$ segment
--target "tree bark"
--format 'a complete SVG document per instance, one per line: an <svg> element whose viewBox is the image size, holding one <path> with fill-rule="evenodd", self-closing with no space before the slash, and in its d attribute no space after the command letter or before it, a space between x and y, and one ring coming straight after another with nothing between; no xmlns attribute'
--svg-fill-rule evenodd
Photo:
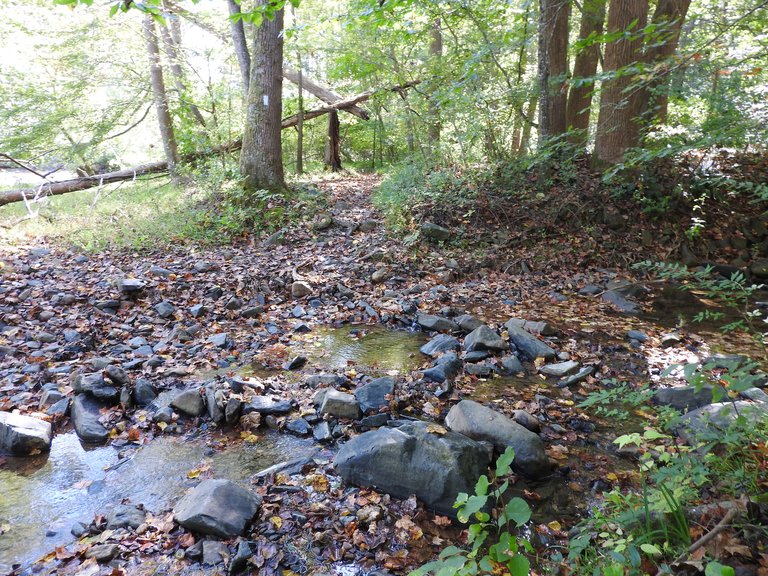
<svg viewBox="0 0 768 576"><path fill-rule="evenodd" d="M568 141L579 147L585 148L588 141L588 132L593 93L595 84L593 80L587 80L595 77L600 53L600 42L594 42L576 54L573 73L573 79L576 83L571 87L567 104L566 121L568 129L572 131ZM602 34L604 24L606 7L606 0L584 0L579 35L579 40L583 41L594 35L598 36Z"/></svg>
<svg viewBox="0 0 768 576"><path fill-rule="evenodd" d="M246 38L242 19L234 20L230 18L230 27L233 44L239 68L240 68L243 92L246 98L249 90L251 61ZM230 17L240 13L240 7L235 0L227 0Z"/></svg>
<svg viewBox="0 0 768 576"><path fill-rule="evenodd" d="M567 95L565 80L567 71L568 25L570 6L569 0L540 0L539 29L539 61L538 65L540 90L539 115L539 129L540 145L545 144L547 140L565 133L567 128L566 119Z"/></svg>
<svg viewBox="0 0 768 576"><path fill-rule="evenodd" d="M328 123L328 131L325 150L325 155L324 159L326 168L333 172L339 172L342 168L340 154L340 123L338 117L338 113L335 109L329 112Z"/></svg>
<svg viewBox="0 0 768 576"><path fill-rule="evenodd" d="M659 0L651 21L663 30L661 37L646 49L646 61L653 69L654 76L646 90L648 94L643 96L643 104L653 107L654 116L657 122L662 123L666 122L668 112L669 90L669 79L666 73L670 59L676 54L682 26L690 6L691 0Z"/></svg>
<svg viewBox="0 0 768 576"><path fill-rule="evenodd" d="M303 174L303 146L304 110L303 87L303 78L301 58L300 52L297 52L297 59L299 64L298 77L298 109L297 138L296 165L296 173L300 175Z"/></svg>
<svg viewBox="0 0 768 576"><path fill-rule="evenodd" d="M246 113L240 162L241 175L245 178L245 187L249 190L263 189L282 192L285 188L281 143L282 84L283 39L283 10L275 12L273 20L266 19L254 31L249 91L247 100ZM269 0L259 0L259 5L263 5Z"/></svg>
<svg viewBox="0 0 768 576"><path fill-rule="evenodd" d="M146 14L143 21L145 40L150 62L150 77L161 138L169 172L175 175L178 158L178 149L175 137L172 118L170 114L160 58L159 44L154 22L151 16Z"/></svg>
<svg viewBox="0 0 768 576"><path fill-rule="evenodd" d="M428 100L428 149L434 154L439 147L441 135L440 107L434 89ZM432 60L433 66L437 65L442 58L443 50L443 41L441 25L441 21L438 17L434 23L430 31L429 55Z"/></svg>
<svg viewBox="0 0 768 576"><path fill-rule="evenodd" d="M637 146L639 142L639 127L635 119L641 109L639 102L642 90L630 87L634 77L629 73L620 74L603 82L601 92L599 113L595 146L595 158L598 163L616 164L621 162L627 149ZM648 0L611 0L609 10L607 29L608 34L622 33L629 30L631 34L609 43L605 46L604 71L614 74L642 59L643 38L640 32L647 24Z"/></svg>

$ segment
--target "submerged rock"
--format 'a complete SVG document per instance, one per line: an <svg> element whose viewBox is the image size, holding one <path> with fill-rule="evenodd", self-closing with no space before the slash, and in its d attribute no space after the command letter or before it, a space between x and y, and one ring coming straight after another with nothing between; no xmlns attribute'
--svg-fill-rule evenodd
<svg viewBox="0 0 768 576"><path fill-rule="evenodd" d="M255 515L261 503L261 497L228 480L222 479L204 480L180 500L173 511L175 520L186 529L206 534L227 538L242 535L246 525Z"/></svg>
<svg viewBox="0 0 768 576"><path fill-rule="evenodd" d="M553 467L545 452L544 443L538 435L504 415L471 400L463 400L451 408L445 420L447 426L453 430L473 439L491 442L498 451L502 452L509 446L515 449L514 469L530 477L537 478L549 474Z"/></svg>
<svg viewBox="0 0 768 576"><path fill-rule="evenodd" d="M346 482L361 486L373 486L398 498L406 498L414 493L427 507L439 513L455 517L456 513L453 504L459 492L472 492L478 477L486 471L490 461L488 451L480 444L462 435L422 422L410 422L396 428L380 428L355 437L342 446L334 461L335 468Z"/></svg>
<svg viewBox="0 0 768 576"><path fill-rule="evenodd" d="M0 412L0 452L7 452L19 456L24 456L40 452L46 452L50 450L52 432L50 423L28 416L5 412Z"/></svg>

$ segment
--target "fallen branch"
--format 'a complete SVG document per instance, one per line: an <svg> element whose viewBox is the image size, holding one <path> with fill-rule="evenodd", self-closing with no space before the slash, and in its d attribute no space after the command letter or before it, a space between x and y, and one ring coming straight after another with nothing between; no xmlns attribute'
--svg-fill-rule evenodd
<svg viewBox="0 0 768 576"><path fill-rule="evenodd" d="M415 80L401 85L375 90L366 91L353 97L311 110L304 112L303 117L305 121L328 113L335 110L348 110L358 104L368 100L375 95L384 92L390 91L400 93L407 89L419 84L421 80ZM297 125L299 121L299 115L297 114L283 119L282 124L283 129Z"/></svg>

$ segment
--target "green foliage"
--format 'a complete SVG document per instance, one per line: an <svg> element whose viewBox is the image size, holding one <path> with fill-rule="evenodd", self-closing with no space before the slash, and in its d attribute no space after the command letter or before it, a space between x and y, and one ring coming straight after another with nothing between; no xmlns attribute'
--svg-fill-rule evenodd
<svg viewBox="0 0 768 576"><path fill-rule="evenodd" d="M500 570L506 570L513 576L527 576L530 570L530 564L523 551L533 551L528 541L511 533L514 528L519 528L530 520L532 510L523 499L516 497L506 500L505 495L509 487L509 481L499 483L501 478L510 472L510 467L514 457L514 451L510 446L497 460L492 482L485 474L478 479L473 496L460 492L454 505L459 521L465 524L472 521L467 530L469 550L450 545L441 552L437 560L428 563L412 572L410 576L423 576L430 573L439 576L467 576L486 573L496 573ZM488 511L492 504L492 512Z"/></svg>
<svg viewBox="0 0 768 576"><path fill-rule="evenodd" d="M623 406L634 408L646 404L654 392L646 385L636 389L625 383L617 385L613 382L608 381L603 384L612 384L613 387L592 392L576 406L582 409L593 408L598 415L608 418L624 420L629 419L629 412Z"/></svg>

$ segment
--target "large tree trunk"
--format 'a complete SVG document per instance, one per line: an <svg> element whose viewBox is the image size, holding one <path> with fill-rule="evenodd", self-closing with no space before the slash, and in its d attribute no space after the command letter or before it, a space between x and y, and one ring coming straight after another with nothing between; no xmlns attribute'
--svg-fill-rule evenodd
<svg viewBox="0 0 768 576"><path fill-rule="evenodd" d="M654 77L647 88L648 96L644 95L643 104L653 107L654 117L660 123L666 122L668 110L669 80L667 73L671 59L677 51L681 29L690 6L691 0L659 0L652 19L658 30L662 30L661 37L646 49L645 59L648 64L652 66Z"/></svg>
<svg viewBox="0 0 768 576"><path fill-rule="evenodd" d="M335 109L329 113L328 124L328 131L325 150L324 160L326 169L335 172L342 170L340 151L340 123L338 117L338 113Z"/></svg>
<svg viewBox="0 0 768 576"><path fill-rule="evenodd" d="M170 114L160 58L159 45L154 21L148 13L143 22L145 39L150 62L150 71L151 83L161 138L169 172L174 176L178 160L178 150L174 132L172 118Z"/></svg>
<svg viewBox="0 0 768 576"><path fill-rule="evenodd" d="M235 52L241 74L243 92L247 97L250 81L250 69L251 65L249 52L242 19L235 20L230 17L230 29ZM227 0L228 8L230 16L234 16L240 13L240 5L234 0Z"/></svg>
<svg viewBox="0 0 768 576"><path fill-rule="evenodd" d="M281 191L285 189L281 144L283 32L283 10L276 12L272 20L265 18L261 25L255 28L249 89L240 162L241 175L245 178L245 188L251 190L264 189L274 191ZM259 5L263 5L269 0L259 0Z"/></svg>
<svg viewBox="0 0 768 576"><path fill-rule="evenodd" d="M569 130L573 131L569 139L574 145L583 148L587 146L590 114L595 83L591 80L595 76L600 53L600 47L599 42L594 42L576 54L573 73L573 85L570 90L567 106L566 122ZM583 41L593 36L598 36L602 34L604 24L606 7L606 0L584 0L579 35L579 40Z"/></svg>
<svg viewBox="0 0 768 576"><path fill-rule="evenodd" d="M433 155L439 147L441 135L440 109L434 89L428 100L428 146ZM433 25L430 31L430 38L429 53L433 62L433 66L438 64L442 58L443 50L443 41L441 25L441 20L438 18Z"/></svg>
<svg viewBox="0 0 768 576"><path fill-rule="evenodd" d="M643 91L637 88L629 88L633 81L633 75L625 73L604 81L601 91L600 105L595 146L595 158L598 163L616 164L621 162L627 149L637 146L639 142L639 127L636 119L642 108L641 101ZM643 38L640 31L646 26L648 11L648 0L611 0L609 10L607 30L609 35L625 32L632 26L630 35L609 43L605 46L604 70L609 73L616 73L642 59Z"/></svg>
<svg viewBox="0 0 768 576"><path fill-rule="evenodd" d="M539 79L540 91L539 116L539 129L540 145L545 144L548 139L565 133L567 128L566 118L567 95L565 82L567 71L568 26L570 6L569 0L540 0L539 31Z"/></svg>

